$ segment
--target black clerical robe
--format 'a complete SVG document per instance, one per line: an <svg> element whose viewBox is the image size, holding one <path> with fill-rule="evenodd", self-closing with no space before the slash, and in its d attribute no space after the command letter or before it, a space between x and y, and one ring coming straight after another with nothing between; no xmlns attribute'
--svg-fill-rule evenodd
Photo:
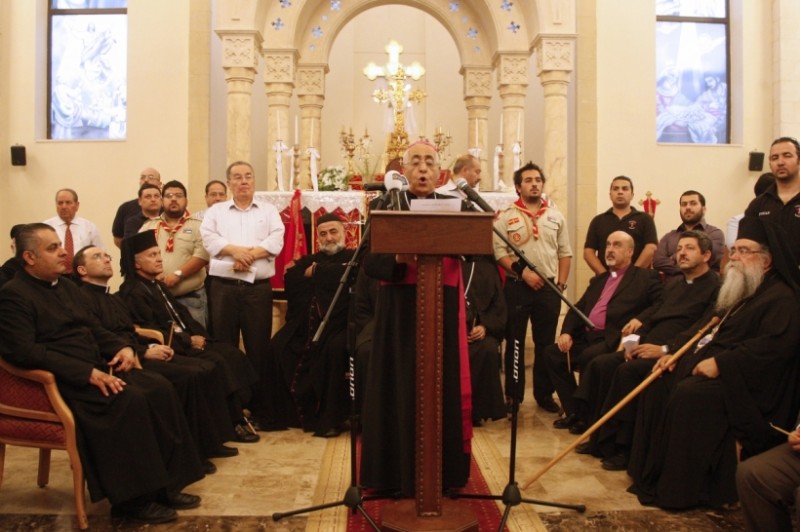
<svg viewBox="0 0 800 532"><path fill-rule="evenodd" d="M719 275L711 270L689 282L683 275L668 280L662 293L663 299L643 322L641 328L636 332L640 337L639 344L668 345L668 350L678 334L689 328L707 312L715 303L720 283ZM651 370L657 359L639 359L624 363L624 351L602 355L592 360L583 371L575 398L584 402L588 423L593 423L612 408L640 383ZM591 440L596 446L597 455L609 458L617 452L617 444L630 446L633 433L633 423L635 419L637 400L636 398L593 434ZM677 350L681 346L674 346L672 351Z"/></svg>
<svg viewBox="0 0 800 532"><path fill-rule="evenodd" d="M798 407L798 348L800 344L800 305L795 294L777 273L768 272L763 282L752 297L733 309L707 344L696 352L691 350L681 359L673 373L654 382L641 396L628 472L635 482L630 490L638 495L641 502L667 508L681 509L699 505L716 506L735 502L736 440L742 445L742 456L746 458L763 451L786 439L769 427L769 421L784 427L792 426ZM711 357L715 359L721 375L713 379L690 375L697 362ZM707 314L694 327L676 338L676 346L685 342L709 319Z"/></svg>
<svg viewBox="0 0 800 532"><path fill-rule="evenodd" d="M370 356L363 408L362 429L361 484L370 488L394 490L405 496L412 496L415 491L416 339L416 264L396 263L394 255L366 253L362 265L368 275L380 281L376 306L375 328ZM470 444L472 433L468 372L465 385L462 376L462 365L468 366L464 319L460 312L463 307L463 291L460 285L459 261L445 258L443 273L452 275L451 283L444 286L443 299L442 480L444 489L464 486L469 478ZM413 194L406 192L401 195L401 205L406 208ZM462 392L466 402L462 412Z"/></svg>
<svg viewBox="0 0 800 532"><path fill-rule="evenodd" d="M192 317L187 308L175 299L161 281L150 281L138 275L129 275L125 279L117 295L125 302L135 323L141 327L156 329L162 332L165 339L172 338L171 346L179 354L213 361L223 370L225 378L225 390L230 402L235 402L236 406L230 406L230 414L237 423L241 418L241 406L246 406L252 396L249 387L257 381L254 371L246 356L233 346L220 342L214 342L204 327ZM205 349L192 348L191 339L193 335L203 336L208 340ZM182 328L181 332L172 332L173 326Z"/></svg>
<svg viewBox="0 0 800 532"><path fill-rule="evenodd" d="M223 442L233 439L233 424L225 403L224 375L221 369L211 361L175 354L170 361L147 359L144 355L148 348L148 340L137 335L128 309L120 298L110 295L107 291L107 287L84 282L80 287L87 301L88 307L106 329L116 334L133 346L144 368L162 375L173 384L179 396L192 436L203 456L211 456L218 452Z"/></svg>
<svg viewBox="0 0 800 532"><path fill-rule="evenodd" d="M115 373L128 384L122 392L105 397L98 388L88 383L92 370L108 371L107 361L129 343L102 327L86 307L79 289L71 281L62 278L55 284L37 279L22 271L0 291L0 354L6 360L21 367L43 369L54 372L61 393L76 418L79 450L92 501L107 498L114 505L164 489L174 492L203 477L202 467L174 389L166 379L148 370L133 370Z"/></svg>
<svg viewBox="0 0 800 532"><path fill-rule="evenodd" d="M344 249L333 255L320 252L302 257L284 272L285 294L288 304L285 324L273 337L271 347L276 355L282 375L290 390L301 426L305 431L314 431L319 437L337 429L345 422L350 410L349 386L346 376L349 364L346 343L349 289L345 286L324 329L324 333L317 344L313 345L312 340L331 303L347 264L355 251ZM314 263L312 277L305 277L305 271Z"/></svg>
<svg viewBox="0 0 800 532"><path fill-rule="evenodd" d="M466 303L467 334L474 326L481 325L487 330L485 338L469 343L469 360L472 395L472 417L474 423L486 419L498 420L506 416L506 407L500 378L499 347L505 333L507 310L500 277L493 259L476 258L462 263L462 273L464 284Z"/></svg>

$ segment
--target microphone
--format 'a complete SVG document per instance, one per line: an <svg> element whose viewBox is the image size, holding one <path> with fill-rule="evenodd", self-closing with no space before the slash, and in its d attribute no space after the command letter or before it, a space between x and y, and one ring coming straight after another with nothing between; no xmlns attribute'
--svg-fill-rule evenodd
<svg viewBox="0 0 800 532"><path fill-rule="evenodd" d="M493 213L496 211L470 186L464 178L459 178L456 182L456 187L464 193L465 193L469 200L478 205L484 212Z"/></svg>
<svg viewBox="0 0 800 532"><path fill-rule="evenodd" d="M395 189L403 191L408 189L408 181L406 177L394 170L391 170L386 173L382 182L378 182L368 183L364 185L364 190L369 191L385 191Z"/></svg>

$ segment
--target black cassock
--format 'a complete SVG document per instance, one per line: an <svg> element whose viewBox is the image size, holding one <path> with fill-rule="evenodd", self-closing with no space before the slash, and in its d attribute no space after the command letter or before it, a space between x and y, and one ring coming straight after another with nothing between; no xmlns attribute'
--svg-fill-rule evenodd
<svg viewBox="0 0 800 532"><path fill-rule="evenodd" d="M798 347L800 343L800 308L795 292L775 273L768 272L762 284L751 298L735 308L724 321L710 342L697 352L692 349L682 358L674 372L652 383L641 396L628 472L635 482L630 491L636 493L643 504L653 504L664 508L679 509L701 505L715 507L736 502L735 475L736 465L735 442L742 444L742 457L754 456L786 439L768 426L770 421L785 428L793 425L798 407ZM714 379L690 375L697 362L714 357L721 375ZM683 345L711 316L707 315L695 326L678 337L674 345Z"/></svg>
<svg viewBox="0 0 800 532"><path fill-rule="evenodd" d="M171 345L177 353L214 362L224 375L225 392L228 399L230 416L235 423L242 418L242 407L246 406L252 396L250 387L258 380L249 361L239 349L222 342L215 342L203 326L193 318L186 307L174 299L164 284L159 281L151 281L132 273L124 281L115 297L120 297L131 312L131 316L138 326L160 330L166 339L172 337ZM206 348L202 350L192 347L190 338L195 334L207 338ZM172 333L170 328L181 324L183 331Z"/></svg>
<svg viewBox="0 0 800 532"><path fill-rule="evenodd" d="M233 424L226 406L225 395L224 374L212 361L175 354L170 361L147 359L143 356L147 349L149 340L139 337L135 332L130 312L121 299L106 293L106 287L83 282L81 290L87 299L88 306L104 328L118 335L125 341L133 345L144 368L162 375L173 384L181 401L193 438L203 456L210 456L219 451L223 442L233 439Z"/></svg>
<svg viewBox="0 0 800 532"><path fill-rule="evenodd" d="M303 429L321 436L332 430L337 430L348 417L350 409L349 386L346 376L349 367L346 346L347 322L349 299L348 286L344 287L319 342L314 346L311 342L332 301L345 269L354 251L349 249L344 249L331 256L321 252L300 258L284 274L286 299L288 304L285 324L273 337L271 347L276 354L281 373L291 392L298 418ZM305 277L305 270L316 262L312 277Z"/></svg>
<svg viewBox="0 0 800 532"><path fill-rule="evenodd" d="M362 419L362 447L360 484L369 488L398 491L404 496L413 496L415 487L416 341L416 266L396 262L394 255L366 253L362 266L368 275L383 282L379 286L376 307L375 327L366 381ZM468 358L466 344L462 355L459 334L466 329L459 310L463 304L463 292L457 283L443 288L442 477L444 489L464 486L469 478L471 423L471 404L468 397L462 411L463 378L465 374L467 392L469 388L468 373L462 374L462 361ZM460 278L459 261L445 258L443 275L447 276L448 260L456 279ZM414 199L413 195L407 192L406 198Z"/></svg>
<svg viewBox="0 0 800 532"><path fill-rule="evenodd" d="M0 352L8 362L24 368L45 369L55 374L60 392L75 415L80 453L92 501L107 498L114 505L164 489L174 492L203 477L202 466L173 386L161 376L145 369L115 373L128 384L122 392L105 397L98 388L88 383L92 369L108 372L107 361L128 344L118 336L104 329L85 306L80 289L67 279L61 279L54 285L21 272L0 291Z"/></svg>

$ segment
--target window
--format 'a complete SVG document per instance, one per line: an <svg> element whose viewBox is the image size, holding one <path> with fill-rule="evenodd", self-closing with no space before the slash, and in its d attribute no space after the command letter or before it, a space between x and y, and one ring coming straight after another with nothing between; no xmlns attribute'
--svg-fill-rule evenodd
<svg viewBox="0 0 800 532"><path fill-rule="evenodd" d="M656 137L658 142L671 143L725 144L730 143L729 38L729 13L727 0L656 0L656 121Z"/></svg>
<svg viewBox="0 0 800 532"><path fill-rule="evenodd" d="M48 89L48 139L126 139L127 47L127 0L50 0L48 15L49 26Z"/></svg>

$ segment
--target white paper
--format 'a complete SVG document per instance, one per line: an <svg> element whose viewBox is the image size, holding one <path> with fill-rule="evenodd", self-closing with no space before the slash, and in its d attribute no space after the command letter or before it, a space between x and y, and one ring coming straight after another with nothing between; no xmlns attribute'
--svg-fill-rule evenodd
<svg viewBox="0 0 800 532"><path fill-rule="evenodd" d="M252 284L255 280L256 269L252 267L247 271L235 271L233 268L233 260L211 259L209 266L209 275L244 281Z"/></svg>
<svg viewBox="0 0 800 532"><path fill-rule="evenodd" d="M445 212L457 212L461 211L461 206L462 200L457 198L450 198L446 199L411 199L409 207L410 211Z"/></svg>
<svg viewBox="0 0 800 532"><path fill-rule="evenodd" d="M622 346L626 354L627 354L639 345L640 336L635 334L631 334L626 336L622 338Z"/></svg>

